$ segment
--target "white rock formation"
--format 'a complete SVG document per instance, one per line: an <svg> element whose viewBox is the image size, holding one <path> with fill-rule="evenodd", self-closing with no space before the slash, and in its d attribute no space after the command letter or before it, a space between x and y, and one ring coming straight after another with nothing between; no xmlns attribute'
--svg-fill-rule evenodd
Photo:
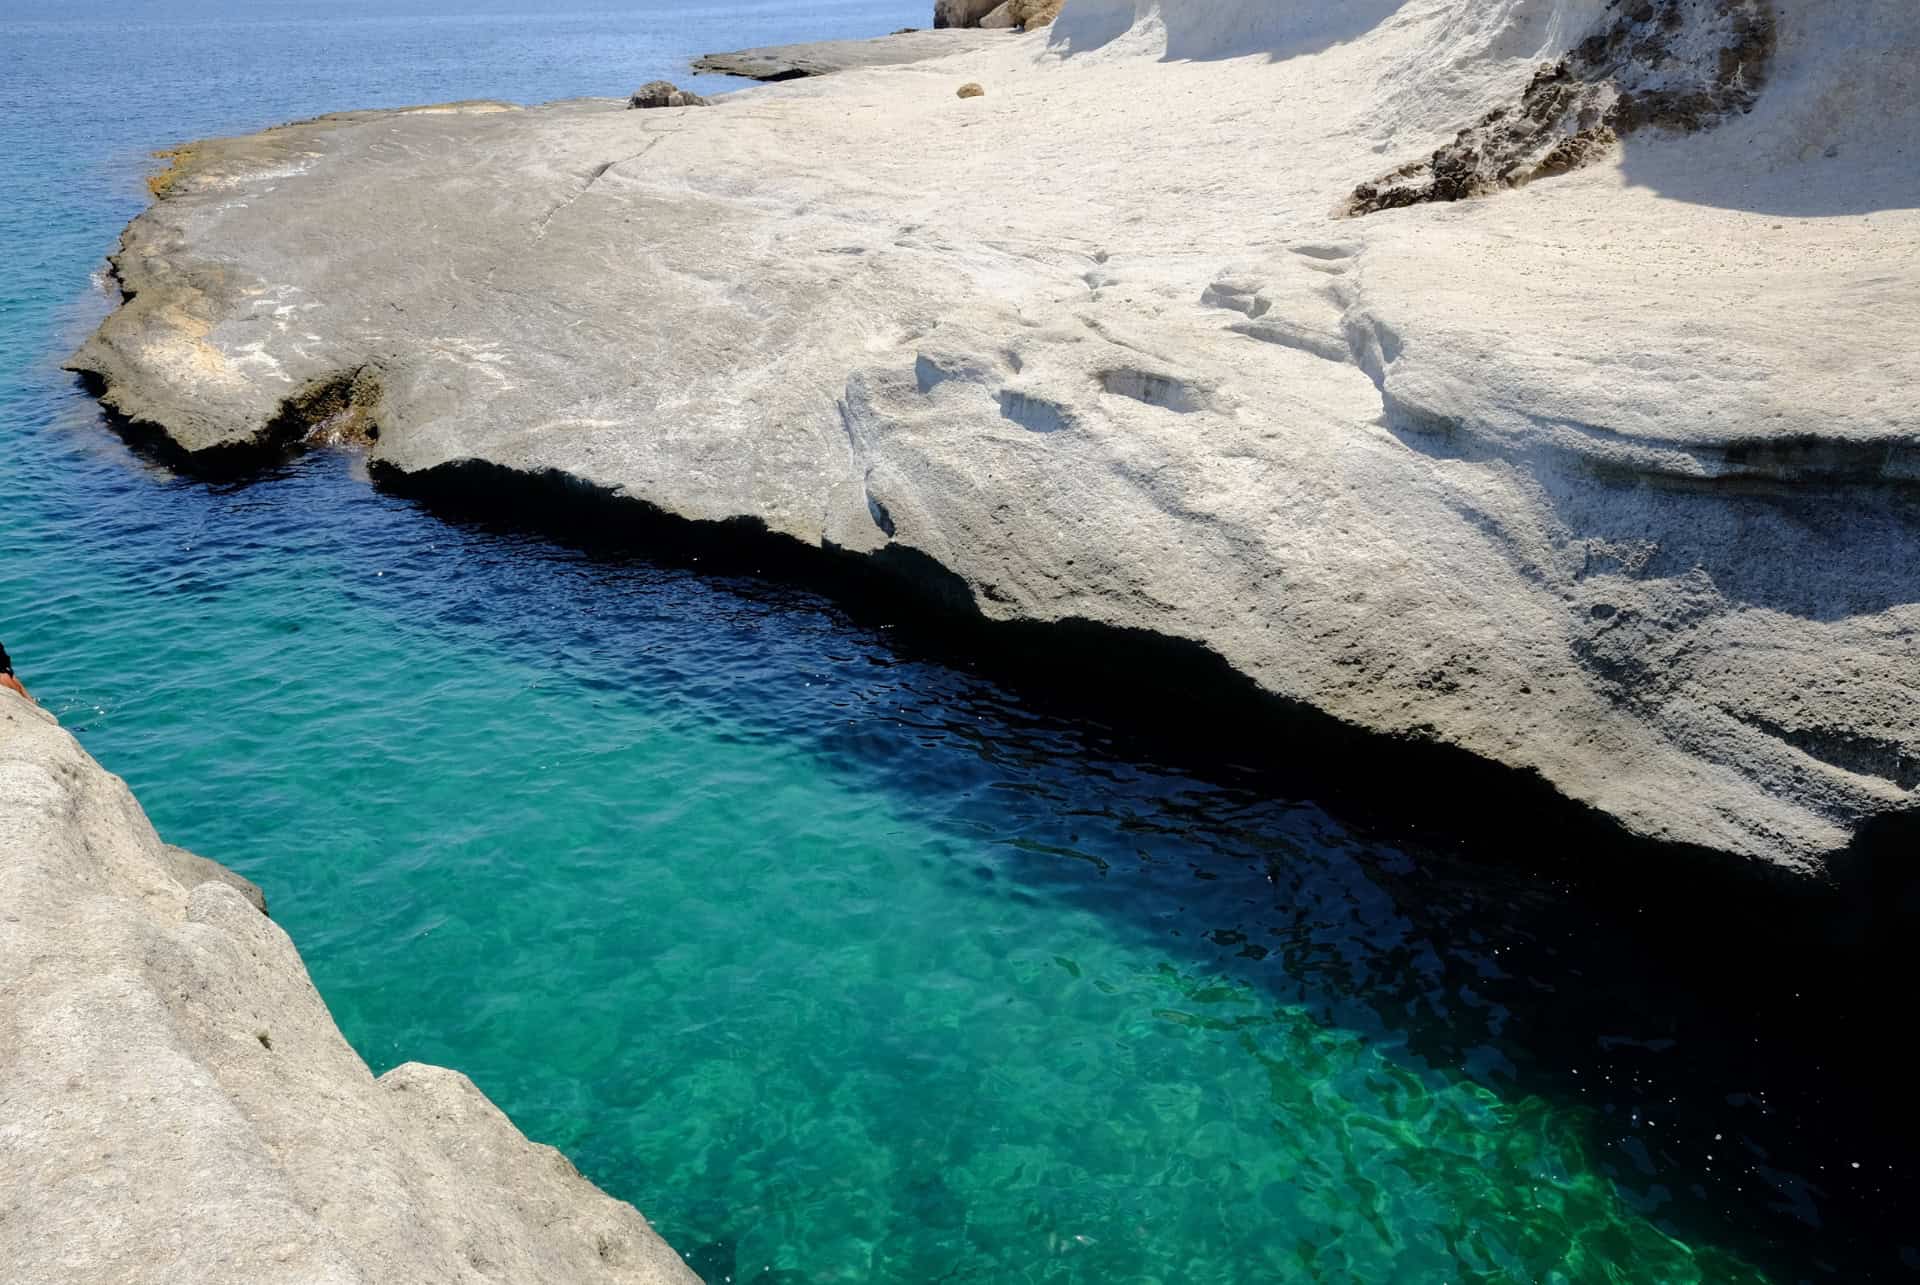
<svg viewBox="0 0 1920 1285"><path fill-rule="evenodd" d="M697 1280L632 1207L601 1194L555 1150L531 1143L460 1073L410 1062L376 1079L340 1036L287 936L256 907L257 890L217 866L162 844L122 781L106 773L42 710L0 689L0 1275L11 1285L270 1285L418 1285L422 1282L595 1282L666 1285Z"/></svg>
<svg viewBox="0 0 1920 1285"><path fill-rule="evenodd" d="M1912 0L1773 0L1763 89L1708 133L1634 132L1575 172L1476 200L1345 217L1357 185L1424 162L1463 128L1517 107L1542 67L1620 19L1602 0L1072 0L1053 28L971 55L736 94L707 113L634 113L581 102L510 113L359 114L201 148L167 197L128 230L117 270L135 294L77 357L117 407L193 450L257 442L319 420L378 422L375 462L408 473L477 460L528 473L556 472L693 519L748 517L810 546L931 558L989 619L1096 622L1203 643L1268 692L1376 732L1457 746L1544 779L1635 832L1817 874L1872 820L1920 807L1920 22ZM1651 40L1715 39L1718 0L1657 0L1629 32L1639 90L1660 74ZM991 86L987 99L956 101L966 80Z"/></svg>

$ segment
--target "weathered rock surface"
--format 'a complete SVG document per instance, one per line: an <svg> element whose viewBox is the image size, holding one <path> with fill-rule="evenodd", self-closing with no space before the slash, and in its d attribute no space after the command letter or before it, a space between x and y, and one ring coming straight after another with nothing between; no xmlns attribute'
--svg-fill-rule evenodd
<svg viewBox="0 0 1920 1285"><path fill-rule="evenodd" d="M1049 25L1058 15L1063 7L1064 0L1008 0L1006 7L1011 24L1028 31Z"/></svg>
<svg viewBox="0 0 1920 1285"><path fill-rule="evenodd" d="M528 474L555 472L691 519L751 518L794 540L865 556L907 549L946 569L988 619L1096 622L1201 642L1269 692L1378 732L1454 745L1530 773L1635 831L1815 874L1872 819L1920 806L1920 235L1920 16L1908 0L1777 0L1768 87L1718 129L1684 137L1646 130L1580 171L1479 200L1345 217L1354 187L1400 160L1424 159L1615 18L1603 0L1368 0L1346 5L1073 0L1049 30L955 59L786 85L673 117L575 103L494 115L352 116L201 146L164 199L128 229L116 265L131 297L77 356L116 408L196 452L285 436L316 388L377 424L376 461L415 475L476 459ZM966 79L994 86L982 102L955 101Z"/></svg>
<svg viewBox="0 0 1920 1285"><path fill-rule="evenodd" d="M15 1285L138 1283L348 1285L531 1281L685 1283L696 1279L632 1207L601 1194L555 1150L531 1143L461 1074L410 1062L376 1079L340 1036L286 934L261 912L258 889L222 868L162 843L122 782L102 770L45 711L0 690L0 1275Z"/></svg>
<svg viewBox="0 0 1920 1285"><path fill-rule="evenodd" d="M977 25L984 29L1009 28L1017 25L1011 13L1011 0L1006 0L981 18Z"/></svg>
<svg viewBox="0 0 1920 1285"><path fill-rule="evenodd" d="M709 100L698 94L683 90L665 80L656 80L644 84L629 96L628 107L634 109L644 109L697 106L711 106Z"/></svg>
<svg viewBox="0 0 1920 1285"><path fill-rule="evenodd" d="M864 40L829 41L766 47L705 55L693 61L694 71L738 76L763 81L781 81L825 75L855 69L909 64L987 48L1003 33L973 29L929 31L909 30Z"/></svg>
<svg viewBox="0 0 1920 1285"><path fill-rule="evenodd" d="M983 19L1000 5L1003 0L936 0L933 21L935 28L971 28L980 26Z"/></svg>

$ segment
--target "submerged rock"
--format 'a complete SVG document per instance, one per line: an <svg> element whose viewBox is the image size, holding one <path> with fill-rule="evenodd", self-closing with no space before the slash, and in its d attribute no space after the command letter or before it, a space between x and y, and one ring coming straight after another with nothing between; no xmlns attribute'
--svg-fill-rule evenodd
<svg viewBox="0 0 1920 1285"><path fill-rule="evenodd" d="M101 769L45 711L0 690L0 1031L0 1259L9 1282L152 1282L410 1285L425 1281L551 1281L697 1285L697 1279L633 1207L602 1194L554 1149L531 1143L460 1073L410 1062L376 1078L341 1037L287 935L265 915L258 889L232 872L161 842L123 783Z"/></svg>
<svg viewBox="0 0 1920 1285"><path fill-rule="evenodd" d="M493 115L359 115L199 145L161 200L129 228L114 263L130 297L75 358L114 407L194 453L300 440L304 391L350 374L378 467L413 476L556 475L693 520L744 519L807 546L897 570L930 599L1010 623L1091 623L1210 649L1279 706L1306 705L1366 731L1466 750L1551 786L1636 834L1820 877L1872 821L1920 809L1920 328L1920 105L1907 89L1920 55L1920 11L1905 0L1780 4L1771 79L1730 129L1637 132L1593 163L1542 153L1565 177L1489 200L1344 217L1355 183L1392 151L1429 156L1615 20L1598 0L1371 0L1338 6L1074 0L1049 31L934 64L867 70L752 100L752 111L655 117L582 102ZM950 86L991 82L998 111L964 111Z"/></svg>

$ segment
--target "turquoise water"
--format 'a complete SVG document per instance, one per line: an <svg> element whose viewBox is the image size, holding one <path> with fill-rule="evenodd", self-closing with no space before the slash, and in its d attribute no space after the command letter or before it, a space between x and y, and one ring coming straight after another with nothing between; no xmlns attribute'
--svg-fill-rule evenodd
<svg viewBox="0 0 1920 1285"><path fill-rule="evenodd" d="M1567 886L1380 834L1251 770L1186 763L942 662L920 639L801 591L634 556L592 556L513 531L447 520L369 486L350 457L310 456L241 486L177 478L127 452L56 363L108 304L88 276L141 201L148 149L335 108L462 98L611 94L678 68L704 49L880 31L921 21L920 4L645 5L530 14L517 5L226 3L0 6L0 244L0 632L39 697L137 792L166 837L226 862L262 884L349 1038L377 1071L412 1058L461 1067L523 1127L640 1207L711 1281L1741 1281L1920 1265L1889 1218L1902 1174L1844 1091L1825 1097L1802 1056L1757 1017L1773 997L1696 995L1639 957L1632 923L1566 903Z"/></svg>

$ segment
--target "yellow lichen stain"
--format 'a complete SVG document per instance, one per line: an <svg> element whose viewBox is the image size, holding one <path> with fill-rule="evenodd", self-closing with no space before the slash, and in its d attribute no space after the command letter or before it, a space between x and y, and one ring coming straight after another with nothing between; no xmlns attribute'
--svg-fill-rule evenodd
<svg viewBox="0 0 1920 1285"><path fill-rule="evenodd" d="M167 161L167 167L148 176L146 183L151 195L156 199L164 199L183 175L199 150L196 145L185 145L156 151L151 154L154 158Z"/></svg>

